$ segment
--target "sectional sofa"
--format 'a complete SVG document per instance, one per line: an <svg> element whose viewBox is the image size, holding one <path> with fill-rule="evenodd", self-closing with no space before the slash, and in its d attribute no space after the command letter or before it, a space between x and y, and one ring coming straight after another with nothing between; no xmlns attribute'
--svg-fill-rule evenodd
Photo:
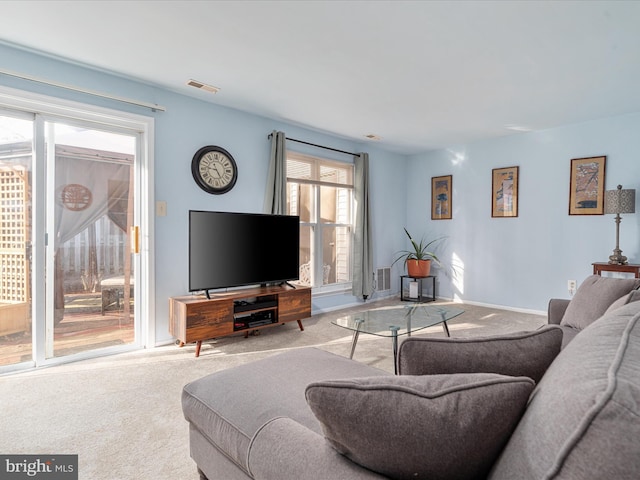
<svg viewBox="0 0 640 480"><path fill-rule="evenodd" d="M403 341L398 352L399 372L397 376L315 348L301 348L209 375L184 386L182 398L183 412L189 424L191 454L203 479L380 479L384 478L463 479L467 478L514 479L640 479L640 304L637 300L638 280L590 278L583 282L573 300L550 306L552 324L535 331L495 337L446 339L414 336ZM564 330L570 330L570 341L562 345ZM592 302L586 310L582 302Z"/></svg>

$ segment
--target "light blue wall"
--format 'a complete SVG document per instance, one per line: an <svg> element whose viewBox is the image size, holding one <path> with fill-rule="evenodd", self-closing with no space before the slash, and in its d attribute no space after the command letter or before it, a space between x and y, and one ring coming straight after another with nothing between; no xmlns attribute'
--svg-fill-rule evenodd
<svg viewBox="0 0 640 480"><path fill-rule="evenodd" d="M285 123L219 106L141 83L0 44L0 68L40 78L164 106L168 111L153 113L145 109L0 75L0 85L155 117L155 201L167 201L167 216L155 218L155 236L156 336L159 343L170 339L168 331L168 297L188 293L187 243L188 209L197 209L242 212L262 212L270 145L267 135L274 130L281 130L291 137L351 152L367 151L370 155L373 235L375 239L374 266L389 265L393 252L402 247L402 240L398 235L404 222L406 197L404 191L406 157L380 150L374 144L353 142ZM228 194L217 196L209 195L198 188L192 178L190 164L196 149L209 144L221 146L231 152L238 164L239 173L236 185ZM350 294L313 298L313 312L332 309L357 302ZM352 157L291 143L288 148L305 153L313 153L344 161L352 161Z"/></svg>
<svg viewBox="0 0 640 480"><path fill-rule="evenodd" d="M168 111L152 113L144 109L0 75L0 85L151 116L156 120L155 167L155 199L167 201L167 216L155 218L155 250L157 342L168 340L168 297L187 293L187 210L196 209L260 212L262 208L269 151L268 134L275 129L285 131L288 136L353 152L370 152L373 236L375 240L374 267L391 265L395 252L408 246L401 228L406 225L414 235L446 236L439 252L449 266L456 265L458 274L438 270L438 295L444 297L457 297L471 302L542 311L550 297L567 297L567 279L581 280L591 273L591 262L605 261L615 245L615 225L611 216L568 216L570 158L607 155L606 188L613 189L619 182L626 188L640 189L640 113L543 131L509 136L408 157L380 150L372 143L357 143L296 126L199 101L170 91L0 44L0 65L3 69L165 106ZM239 166L239 179L233 191L219 197L201 192L191 177L190 164L194 151L207 144L221 145L233 154ZM516 165L520 167L520 198L518 219L491 219L491 169ZM453 221L430 221L430 177L453 174ZM621 249L633 261L640 262L639 215L624 217L621 226ZM356 302L350 294L313 298L314 312L342 307ZM350 158L291 143L290 148L305 153L319 153L350 162ZM391 287L397 293L401 264L393 266Z"/></svg>
<svg viewBox="0 0 640 480"><path fill-rule="evenodd" d="M435 236L447 235L445 255L450 264L458 264L459 274L455 279L439 275L440 296L458 297L467 301L541 311L545 311L549 297L569 297L566 280L575 279L579 283L592 272L591 262L607 261L615 245L615 225L613 216L569 216L570 159L606 155L606 190L613 189L620 183L626 188L640 189L640 114L632 114L542 131L526 133L459 146L410 157L407 172L408 210L413 211L409 223L412 232L429 231ZM515 218L491 218L491 169L519 165L519 216ZM453 174L453 220L431 222L428 207L430 203L430 177ZM639 215L625 215L621 223L620 247L632 262L640 263Z"/></svg>

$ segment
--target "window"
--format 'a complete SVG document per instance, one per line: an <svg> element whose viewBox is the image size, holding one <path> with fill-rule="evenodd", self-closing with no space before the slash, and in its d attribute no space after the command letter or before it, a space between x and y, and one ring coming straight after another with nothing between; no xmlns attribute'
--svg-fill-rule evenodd
<svg viewBox="0 0 640 480"><path fill-rule="evenodd" d="M351 262L353 191L353 165L289 152L287 156L287 213L291 215L299 215L301 224L300 243L300 283L314 287L351 283Z"/></svg>

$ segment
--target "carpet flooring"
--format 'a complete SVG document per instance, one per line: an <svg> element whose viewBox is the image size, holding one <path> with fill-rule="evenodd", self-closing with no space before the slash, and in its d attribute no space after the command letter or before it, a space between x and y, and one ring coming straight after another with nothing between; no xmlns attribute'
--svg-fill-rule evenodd
<svg viewBox="0 0 640 480"><path fill-rule="evenodd" d="M195 346L168 346L105 357L0 377L0 454L79 454L79 478L85 480L198 479L195 465L189 456L188 427L182 415L180 398L183 385L207 374L263 358L285 350L314 346L344 356L350 355L351 332L331 324L331 320L354 311L399 303L399 299L391 298L334 312L316 315L303 322L305 330L300 332L295 322L262 330L259 335L226 337L203 343L200 358L194 358ZM448 322L452 337L482 336L536 329L546 323L545 316L460 304L466 313ZM393 373L391 339L361 333L353 359ZM420 331L421 335L444 337L441 325Z"/></svg>

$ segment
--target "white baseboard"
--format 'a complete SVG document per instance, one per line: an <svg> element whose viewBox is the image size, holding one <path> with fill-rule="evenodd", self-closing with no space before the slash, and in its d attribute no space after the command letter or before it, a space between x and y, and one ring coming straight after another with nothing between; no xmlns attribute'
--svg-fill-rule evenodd
<svg viewBox="0 0 640 480"><path fill-rule="evenodd" d="M448 301L456 303L462 303L471 305L484 307L517 312L520 313L532 314L544 316L547 316L547 311L543 311L530 309L526 309L501 305L491 304L486 303L467 300L446 298L438 297L438 300Z"/></svg>
<svg viewBox="0 0 640 480"><path fill-rule="evenodd" d="M400 294L397 292L390 292L386 295L381 295L375 292L365 301L357 300L347 303L324 308L313 309L312 315L327 313L352 307L361 306L365 304L373 302L378 301L391 297L397 296Z"/></svg>

